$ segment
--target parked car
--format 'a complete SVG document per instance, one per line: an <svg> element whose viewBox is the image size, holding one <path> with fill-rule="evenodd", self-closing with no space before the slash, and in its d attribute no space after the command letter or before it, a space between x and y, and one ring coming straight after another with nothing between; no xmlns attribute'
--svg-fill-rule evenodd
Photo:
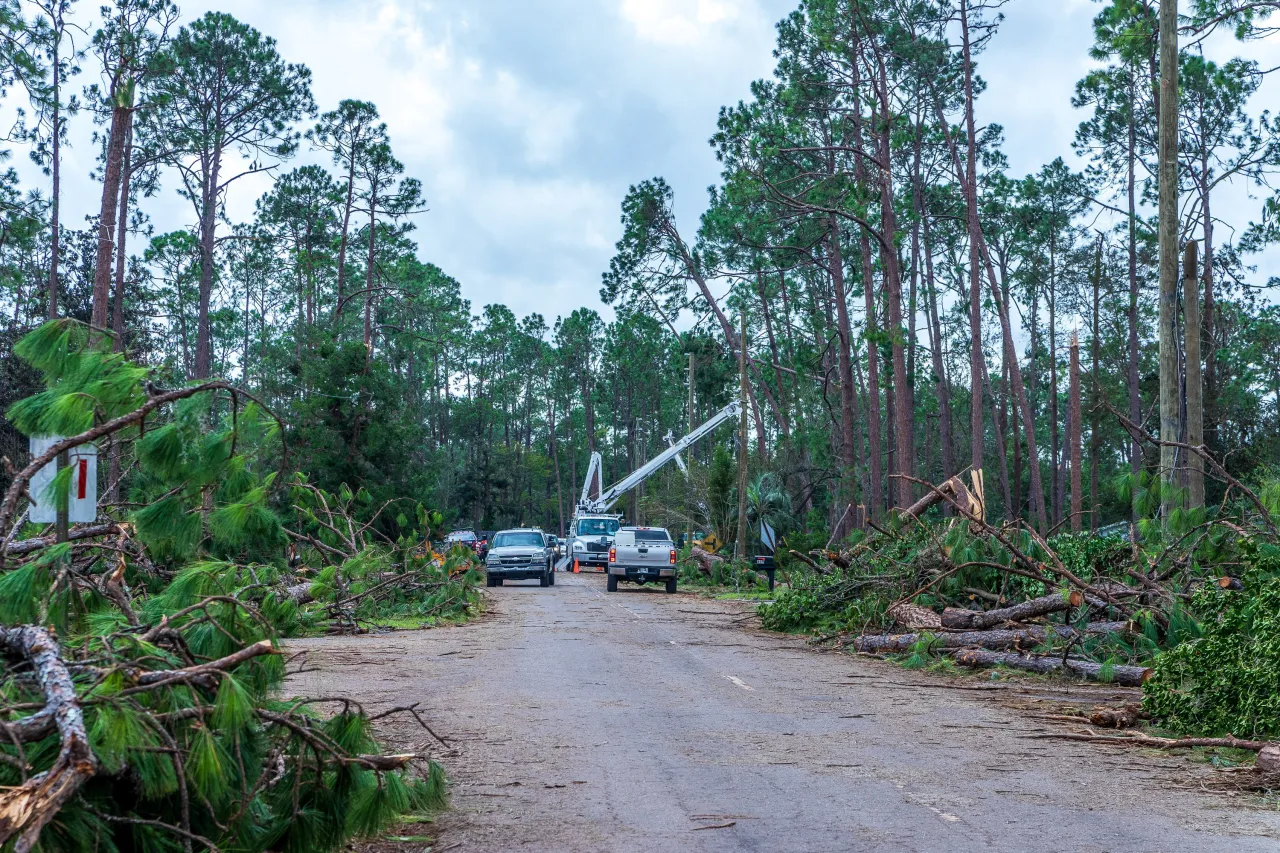
<svg viewBox="0 0 1280 853"><path fill-rule="evenodd" d="M532 527L500 531L493 535L485 562L488 587L502 586L505 580L537 579L543 587L555 584L554 555L542 531Z"/></svg>
<svg viewBox="0 0 1280 853"><path fill-rule="evenodd" d="M670 535L665 529L648 527L622 527L617 532L609 552L606 584L608 592L615 592L619 581L624 580L641 584L663 581L667 593L674 593L677 588L677 551Z"/></svg>
<svg viewBox="0 0 1280 853"><path fill-rule="evenodd" d="M478 555L482 557L481 548L481 540L474 531L467 529L450 532L444 539L444 544L446 551L456 545L463 545L469 548Z"/></svg>
<svg viewBox="0 0 1280 853"><path fill-rule="evenodd" d="M555 562L560 558L562 551L561 540L556 536L549 534L543 534L548 547L552 553L553 559L553 571Z"/></svg>

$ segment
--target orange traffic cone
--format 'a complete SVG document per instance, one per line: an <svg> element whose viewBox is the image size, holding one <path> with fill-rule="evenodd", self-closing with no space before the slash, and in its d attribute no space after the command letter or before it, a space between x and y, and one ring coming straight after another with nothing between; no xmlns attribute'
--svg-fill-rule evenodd
<svg viewBox="0 0 1280 853"><path fill-rule="evenodd" d="M579 561L575 559L573 563L573 573L580 573L580 566Z"/></svg>

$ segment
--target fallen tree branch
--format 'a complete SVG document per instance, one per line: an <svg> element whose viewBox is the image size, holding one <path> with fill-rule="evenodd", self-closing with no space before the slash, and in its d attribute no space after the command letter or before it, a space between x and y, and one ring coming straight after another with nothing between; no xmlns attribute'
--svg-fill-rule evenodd
<svg viewBox="0 0 1280 853"><path fill-rule="evenodd" d="M68 541L74 541L111 535L121 532L119 527L115 522L75 527L68 532ZM23 555L57 544L56 534L13 542L8 546L8 554Z"/></svg>
<svg viewBox="0 0 1280 853"><path fill-rule="evenodd" d="M1273 744L1271 742L1240 739L1232 736L1216 737L1163 738L1137 733L1122 735L1105 735L1088 730L1082 732L1066 732L1031 735L1034 739L1061 739L1129 746L1135 746L1164 749L1207 747L1212 748L1233 748L1254 751L1259 751Z"/></svg>
<svg viewBox="0 0 1280 853"><path fill-rule="evenodd" d="M831 571L821 566L814 560L807 555L793 549L788 549L788 553L793 557L809 566L821 575L828 575Z"/></svg>
<svg viewBox="0 0 1280 853"><path fill-rule="evenodd" d="M30 778L23 785L0 792L0 846L16 837L14 853L29 853L37 844L42 828L53 819L61 808L97 770L97 760L90 747L82 712L69 671L61 658L58 644L50 632L43 628L32 626L0 627L0 646L10 657L20 657L29 661L46 702L47 714L60 736L61 744L57 758L49 769Z"/></svg>

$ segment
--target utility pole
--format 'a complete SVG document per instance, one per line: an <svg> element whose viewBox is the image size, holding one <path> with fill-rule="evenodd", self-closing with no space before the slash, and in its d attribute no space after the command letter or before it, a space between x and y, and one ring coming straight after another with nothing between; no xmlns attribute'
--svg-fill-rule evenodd
<svg viewBox="0 0 1280 853"><path fill-rule="evenodd" d="M1176 341L1176 303L1178 291L1178 72L1177 0L1161 0L1159 14L1159 43L1160 65L1158 126L1159 244L1159 343L1160 479L1163 522L1167 524L1177 504L1177 448L1172 445L1179 440L1178 357Z"/></svg>
<svg viewBox="0 0 1280 853"><path fill-rule="evenodd" d="M1184 249L1183 277L1185 379L1186 387L1186 443L1194 448L1203 445L1203 382L1201 356L1201 321L1198 267L1198 244L1191 239ZM1205 503L1204 476L1204 460L1194 452L1188 452L1187 459L1188 508L1193 509L1202 508Z"/></svg>
<svg viewBox="0 0 1280 853"><path fill-rule="evenodd" d="M735 550L735 558L741 560L747 559L746 549L747 537L747 431L747 373L746 366L747 326L745 306L741 310L741 334L739 343L740 403L738 450L738 520Z"/></svg>
<svg viewBox="0 0 1280 853"><path fill-rule="evenodd" d="M695 379L696 357L694 353L690 352L688 358L688 385L687 432L692 432L695 425ZM691 520L693 504L693 489L691 475L686 475L686 530L685 542L692 548L692 535ZM688 459L691 467L694 459L693 448L689 448Z"/></svg>

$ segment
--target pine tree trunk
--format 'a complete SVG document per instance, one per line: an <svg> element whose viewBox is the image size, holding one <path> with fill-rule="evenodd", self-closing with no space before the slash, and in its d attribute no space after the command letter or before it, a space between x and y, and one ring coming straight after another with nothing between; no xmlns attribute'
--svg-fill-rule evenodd
<svg viewBox="0 0 1280 853"><path fill-rule="evenodd" d="M914 476L912 421L913 400L907 371L902 300L902 276L897 249L897 223L892 183L887 168L892 159L891 136L894 118L886 111L889 102L888 75L881 55L877 53L879 100L885 112L880 115L876 129L879 156L886 169L880 181L880 202L881 256L885 279L885 292L888 305L888 326L890 330L893 392L893 419L896 454L896 473L905 475L894 480L895 507L909 507L912 503L912 484L905 478Z"/></svg>
<svg viewBox="0 0 1280 853"><path fill-rule="evenodd" d="M1186 432L1186 443L1195 448L1204 443L1203 425L1204 415L1200 333L1201 329L1199 283L1197 264L1197 244L1193 239L1185 246L1183 275L1184 287L1183 301L1185 316L1185 333ZM1187 468L1188 508L1197 509L1205 506L1204 460L1196 453L1186 453Z"/></svg>
<svg viewBox="0 0 1280 853"><path fill-rule="evenodd" d="M935 375L935 391L938 399L939 413L939 434L942 468L940 481L944 481L956 473L955 466L952 433L953 426L949 385L947 378L942 346L942 333L937 305L935 274L932 261L932 245L930 220L921 202L919 212L922 222L924 241L925 281L926 298L931 331L930 344L932 368ZM945 514L950 514L948 509Z"/></svg>
<svg viewBox="0 0 1280 853"><path fill-rule="evenodd" d="M1090 445L1090 530L1096 530L1100 525L1099 474L1099 457L1101 449L1100 419L1101 415L1100 409L1101 395L1099 366L1101 333L1100 324L1100 293L1103 270L1102 265L1103 237L1099 234L1092 291L1091 370L1092 395L1090 408L1091 412Z"/></svg>
<svg viewBox="0 0 1280 853"><path fill-rule="evenodd" d="M1064 478L1062 469L1063 465L1060 436L1060 424L1058 400L1059 383L1057 370L1056 305L1056 237L1050 237L1050 285L1048 295L1048 330L1050 434L1052 475L1051 480L1051 524L1055 527L1062 523Z"/></svg>
<svg viewBox="0 0 1280 853"><path fill-rule="evenodd" d="M1127 200L1128 204L1128 275L1129 293L1128 316L1128 399L1129 419L1136 424L1142 422L1140 391L1140 359L1138 317L1139 287L1137 264L1137 244L1136 161L1137 157L1136 138L1136 94L1131 86L1130 97L1131 106L1129 115L1128 138ZM1133 480L1132 491L1134 497L1130 512L1131 521L1136 524L1139 517L1137 503L1138 490L1136 481L1142 466L1142 449L1138 437L1130 437L1130 473Z"/></svg>
<svg viewBox="0 0 1280 853"><path fill-rule="evenodd" d="M58 317L60 241L60 161L61 145L60 62L60 34L56 34L52 54L52 136L51 143L52 163L52 182L50 202L51 234L51 251L47 295L48 318L53 319Z"/></svg>
<svg viewBox="0 0 1280 853"><path fill-rule="evenodd" d="M1083 512L1082 469L1083 462L1081 380L1078 336L1074 331L1071 336L1070 349L1069 406L1070 484L1071 515L1070 526L1073 532L1080 532L1082 528Z"/></svg>
<svg viewBox="0 0 1280 853"><path fill-rule="evenodd" d="M211 168L202 187L202 203L200 229L201 269L198 297L198 312L194 371L193 379L208 379L212 374L212 348L210 312L214 273L217 213L217 191L220 172L220 150L213 155Z"/></svg>
<svg viewBox="0 0 1280 853"><path fill-rule="evenodd" d="M984 421L982 411L982 379L983 355L981 320L981 293L979 243L981 239L977 202L977 152L974 108L972 51L968 17L968 0L961 0L960 7L963 44L965 116L967 146L965 200L969 242L969 293L971 396L971 434L970 465L975 472L983 469Z"/></svg>
<svg viewBox="0 0 1280 853"><path fill-rule="evenodd" d="M117 228L114 287L112 310L113 352L125 352L124 308L125 294L125 278L127 270L127 249L128 217L133 169L132 156L133 146L132 117L131 113L125 144L117 219Z"/></svg>
<svg viewBox="0 0 1280 853"><path fill-rule="evenodd" d="M116 220L118 209L123 168L123 157L131 110L129 104L117 103L112 112L111 128L107 148L98 229L98 240L93 283L91 325L97 329L106 329L108 321L108 303L111 291L111 279Z"/></svg>
<svg viewBox="0 0 1280 853"><path fill-rule="evenodd" d="M855 417L854 387L852 363L852 330L849 316L838 220L833 213L828 219L828 252L836 312L838 345L837 352L840 387L841 418L840 425L840 456L846 469L841 480L847 482L851 475L856 478L855 450L854 443ZM855 488L847 487L840 491L841 497L839 502L846 504L856 499ZM834 531L838 539L843 539L849 530L845 528Z"/></svg>
<svg viewBox="0 0 1280 853"><path fill-rule="evenodd" d="M1176 337L1176 318L1178 287L1178 113L1177 86L1178 82L1177 0L1161 0L1159 23L1160 72L1159 147L1158 167L1159 189L1159 336L1160 438L1162 443L1179 441L1178 356ZM1160 468L1162 511L1166 525L1177 504L1177 448L1163 443L1160 450Z"/></svg>
<svg viewBox="0 0 1280 853"><path fill-rule="evenodd" d="M1213 268L1214 248L1214 224L1211 212L1209 187L1202 188L1203 208L1202 222L1204 243L1203 252L1203 322L1204 392L1207 403L1203 417L1206 432L1205 441L1211 449L1218 449L1217 365L1215 336L1216 308L1215 281ZM1208 183L1208 162L1202 164L1201 174L1202 180Z"/></svg>

